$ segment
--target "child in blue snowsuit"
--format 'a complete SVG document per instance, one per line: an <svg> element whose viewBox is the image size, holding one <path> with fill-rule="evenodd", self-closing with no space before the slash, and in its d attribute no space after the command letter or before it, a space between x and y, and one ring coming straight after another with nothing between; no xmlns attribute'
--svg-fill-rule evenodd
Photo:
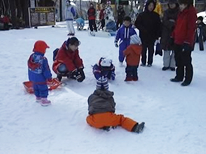
<svg viewBox="0 0 206 154"><path fill-rule="evenodd" d="M120 66L122 66L123 65L124 57L123 51L130 45L130 37L135 34L136 34L136 32L134 28L132 26L131 22L131 18L128 16L126 16L123 21L123 25L118 29L115 40L115 46L118 47L119 45L119 58Z"/></svg>
<svg viewBox="0 0 206 154"><path fill-rule="evenodd" d="M102 57L103 58L100 58L99 62L93 66L93 73L97 81L97 89L108 89L108 80L115 80L115 67L112 63L112 60L111 59L107 59Z"/></svg>
<svg viewBox="0 0 206 154"><path fill-rule="evenodd" d="M83 30L85 25L84 19L82 18L77 18L76 21L77 26L77 30Z"/></svg>
<svg viewBox="0 0 206 154"><path fill-rule="evenodd" d="M36 102L39 102L42 106L46 106L51 104L51 103L47 98L48 94L48 90L47 81L50 82L52 81L52 76L48 63L47 59L44 55L46 51L47 50L45 49L50 47L43 41L40 40L35 42L33 50L34 53L31 54L28 61L28 71L29 81L31 81L33 85L34 93L36 97Z"/></svg>

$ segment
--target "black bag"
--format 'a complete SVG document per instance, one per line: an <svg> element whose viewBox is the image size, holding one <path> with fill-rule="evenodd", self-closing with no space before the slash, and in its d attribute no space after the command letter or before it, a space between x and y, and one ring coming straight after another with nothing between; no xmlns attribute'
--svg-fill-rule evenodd
<svg viewBox="0 0 206 154"><path fill-rule="evenodd" d="M161 45L162 44L158 43L156 45L155 55L159 55L162 56L162 50Z"/></svg>

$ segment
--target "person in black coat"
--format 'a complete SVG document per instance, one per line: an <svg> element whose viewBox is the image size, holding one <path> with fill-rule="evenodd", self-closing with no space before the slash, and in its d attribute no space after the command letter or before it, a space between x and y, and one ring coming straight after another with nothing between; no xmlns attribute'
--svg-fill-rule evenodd
<svg viewBox="0 0 206 154"><path fill-rule="evenodd" d="M139 30L140 37L142 42L142 57L141 62L142 62L141 66L145 66L146 65L147 53L147 48L148 50L148 57L147 66L150 67L151 67L153 62L154 48L154 44L156 40L160 37L161 33L161 21L159 16L154 10L156 6L156 2L153 0L148 0L146 3L144 12L140 13L137 18L135 22L135 25Z"/></svg>
<svg viewBox="0 0 206 154"><path fill-rule="evenodd" d="M198 29L200 33L201 31L203 38L203 42L206 41L206 26L203 21L203 17L201 16L200 15L197 19L197 26L196 33L196 37L195 41L198 42L199 42L198 37Z"/></svg>
<svg viewBox="0 0 206 154"><path fill-rule="evenodd" d="M118 30L121 25L122 25L125 14L125 12L122 6L123 5L119 5L117 12L117 20L116 27Z"/></svg>

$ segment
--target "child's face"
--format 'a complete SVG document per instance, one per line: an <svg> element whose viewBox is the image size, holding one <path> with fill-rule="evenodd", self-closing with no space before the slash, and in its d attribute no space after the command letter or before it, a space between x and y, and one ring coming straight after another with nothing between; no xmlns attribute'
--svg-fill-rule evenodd
<svg viewBox="0 0 206 154"><path fill-rule="evenodd" d="M124 21L123 23L125 27L129 27L131 23L130 21Z"/></svg>
<svg viewBox="0 0 206 154"><path fill-rule="evenodd" d="M176 8L176 4L175 3L171 3L170 2L169 7L172 9Z"/></svg>
<svg viewBox="0 0 206 154"><path fill-rule="evenodd" d="M69 48L73 51L77 50L78 48L78 46L74 45L70 45L69 43Z"/></svg>

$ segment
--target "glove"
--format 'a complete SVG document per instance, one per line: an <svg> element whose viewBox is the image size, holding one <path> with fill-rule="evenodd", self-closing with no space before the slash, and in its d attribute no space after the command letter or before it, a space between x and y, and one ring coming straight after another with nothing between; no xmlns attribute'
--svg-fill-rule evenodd
<svg viewBox="0 0 206 154"><path fill-rule="evenodd" d="M190 44L186 43L184 43L182 49L183 53L185 51L192 51L192 46L191 48Z"/></svg>
<svg viewBox="0 0 206 154"><path fill-rule="evenodd" d="M78 76L77 80L78 82L82 82L85 78L85 74L84 73L83 68L79 68L81 69L78 69Z"/></svg>
<svg viewBox="0 0 206 154"><path fill-rule="evenodd" d="M115 80L115 76L116 76L114 72L112 72L111 77L112 80Z"/></svg>
<svg viewBox="0 0 206 154"><path fill-rule="evenodd" d="M115 47L118 47L118 44L116 40L115 43Z"/></svg>

